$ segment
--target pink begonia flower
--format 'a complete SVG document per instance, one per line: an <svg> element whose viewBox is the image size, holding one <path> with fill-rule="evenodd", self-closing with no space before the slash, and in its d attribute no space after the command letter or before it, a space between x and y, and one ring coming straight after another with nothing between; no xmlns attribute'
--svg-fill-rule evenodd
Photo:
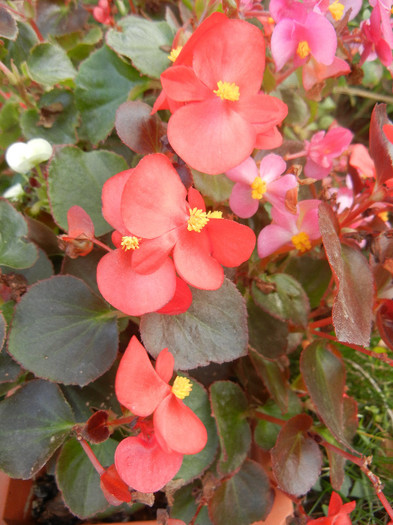
<svg viewBox="0 0 393 525"><path fill-rule="evenodd" d="M307 177L319 180L328 175L332 169L334 159L340 156L348 147L354 135L348 129L341 127L330 128L329 132L321 131L315 133L310 141L305 141L305 149L307 153L307 160L304 168L304 172Z"/></svg>
<svg viewBox="0 0 393 525"><path fill-rule="evenodd" d="M309 521L307 525L351 525L352 523L349 514L355 509L356 505L355 501L343 504L341 497L335 492L332 493L328 509L328 517L323 517Z"/></svg>
<svg viewBox="0 0 393 525"><path fill-rule="evenodd" d="M367 149L364 145L360 144L355 144L351 146L351 152L349 160L349 164L356 169L358 173L361 178L368 178L375 179L376 175L375 165Z"/></svg>
<svg viewBox="0 0 393 525"><path fill-rule="evenodd" d="M390 21L390 11L381 2L377 2L372 12L369 20L362 22L361 26L361 30L363 41L362 46L363 50L361 54L359 65L361 65L367 60L374 60L377 55L384 66L388 67L392 62L393 33Z"/></svg>
<svg viewBox="0 0 393 525"><path fill-rule="evenodd" d="M303 66L302 75L302 79L303 85L306 90L310 90L316 84L322 82L327 79L349 74L351 69L348 63L344 60L335 56L331 65L325 65L317 62L312 58Z"/></svg>
<svg viewBox="0 0 393 525"><path fill-rule="evenodd" d="M289 175L281 176L286 169L286 163L280 156L273 154L269 154L263 158L260 164L259 172L254 159L250 157L237 167L226 172L227 177L236 183L232 190L229 202L232 211L241 218L248 218L255 214L258 209L260 200L265 200L269 202L274 206L285 207L285 198L288 191L297 187L297 181L295 175Z"/></svg>
<svg viewBox="0 0 393 525"><path fill-rule="evenodd" d="M345 17L348 11L351 10L349 16L348 20L354 19L359 12L362 6L362 0L321 0L316 3L315 9L323 14L328 14L326 15L331 16L334 21L338 21Z"/></svg>
<svg viewBox="0 0 393 525"><path fill-rule="evenodd" d="M320 236L318 221L318 207L321 201L312 199L299 202L297 206L298 210L298 214L293 214L273 207L271 213L273 220L271 224L263 228L259 234L257 244L259 257L264 258L276 252L280 253L294 249L302 253L306 252L312 248L312 241L317 240Z"/></svg>
<svg viewBox="0 0 393 525"><path fill-rule="evenodd" d="M181 313L187 310L192 301L191 292L181 280L177 278L173 262L168 256L164 257L159 266L149 273L145 274L138 273L132 266L133 259L140 246L149 242L133 235L125 226L120 212L121 197L125 185L135 170L130 169L120 173L108 179L104 185L102 195L103 206L102 210L104 218L116 229L112 236L116 249L104 255L99 262L97 268L97 283L101 294L111 305L128 315L140 316L146 313L154 312L165 306L166 310L162 313Z"/></svg>
<svg viewBox="0 0 393 525"><path fill-rule="evenodd" d="M94 7L92 13L94 18L99 22L106 25L113 25L113 17L111 11L110 0L99 0L98 6Z"/></svg>
<svg viewBox="0 0 393 525"><path fill-rule="evenodd" d="M335 30L331 23L322 15L315 12L308 12L303 9L299 9L299 14L294 18L282 18L278 23L274 29L271 40L271 50L276 66L277 71L281 70L292 58L295 66L302 66L312 55L316 61L325 65L331 65L335 56L337 45L337 38Z"/></svg>

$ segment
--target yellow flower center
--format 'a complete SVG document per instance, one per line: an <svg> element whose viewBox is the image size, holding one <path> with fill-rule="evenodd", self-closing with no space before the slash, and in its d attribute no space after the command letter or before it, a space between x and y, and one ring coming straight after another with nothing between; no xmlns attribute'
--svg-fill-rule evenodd
<svg viewBox="0 0 393 525"><path fill-rule="evenodd" d="M328 8L333 17L336 21L340 20L343 16L344 12L344 5L339 2L339 0L334 0L334 2Z"/></svg>
<svg viewBox="0 0 393 525"><path fill-rule="evenodd" d="M389 218L389 213L387 211L383 211L379 213L378 212L378 216L382 221L387 222L388 222Z"/></svg>
<svg viewBox="0 0 393 525"><path fill-rule="evenodd" d="M173 62L175 62L179 55L181 51L183 46L179 46L173 49L172 48L170 55L168 55L168 59Z"/></svg>
<svg viewBox="0 0 393 525"><path fill-rule="evenodd" d="M268 18L268 23L270 24L274 24L274 19L271 17Z"/></svg>
<svg viewBox="0 0 393 525"><path fill-rule="evenodd" d="M189 395L192 390L192 385L191 381L187 378L185 377L177 376L172 387L172 392L177 398L182 399L186 398Z"/></svg>
<svg viewBox="0 0 393 525"><path fill-rule="evenodd" d="M261 179L261 177L257 176L254 180L251 185L252 191L252 198L258 200L262 198L265 193L267 189L267 185L266 182Z"/></svg>
<svg viewBox="0 0 393 525"><path fill-rule="evenodd" d="M293 244L296 249L303 253L311 249L311 243L308 234L304 232L300 232L292 237L291 240Z"/></svg>
<svg viewBox="0 0 393 525"><path fill-rule="evenodd" d="M307 57L310 53L310 51L311 51L307 41L304 40L304 41L299 42L296 53L297 53L300 58L303 59Z"/></svg>
<svg viewBox="0 0 393 525"><path fill-rule="evenodd" d="M122 237L121 246L124 251L139 249L139 240L137 237L133 236L124 236Z"/></svg>
<svg viewBox="0 0 393 525"><path fill-rule="evenodd" d="M239 87L235 83L231 83L224 81L218 81L217 85L217 89L213 91L215 94L223 100L238 101L240 97Z"/></svg>
<svg viewBox="0 0 393 525"><path fill-rule="evenodd" d="M212 218L222 218L222 212L218 211L211 212L211 211L207 212L207 213L202 210L195 207L194 209L189 208L190 217L187 223L187 230L192 231L200 232L208 222Z"/></svg>

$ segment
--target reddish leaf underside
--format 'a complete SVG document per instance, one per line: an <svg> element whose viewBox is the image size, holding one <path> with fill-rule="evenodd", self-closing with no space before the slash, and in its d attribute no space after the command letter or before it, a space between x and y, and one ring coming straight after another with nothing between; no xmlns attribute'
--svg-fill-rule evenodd
<svg viewBox="0 0 393 525"><path fill-rule="evenodd" d="M334 301L333 310L333 322L338 340L363 346L368 346L370 338L371 325L373 312L374 292L372 273L367 261L358 249L341 244L336 227L336 217L328 204L322 203L319 207L319 225L326 254L333 273L338 291Z"/></svg>
<svg viewBox="0 0 393 525"><path fill-rule="evenodd" d="M370 123L369 146L370 154L374 161L375 165L377 183L381 184L393 177L393 144L388 139L383 130L384 125L389 124L386 111L386 104L377 104L373 110Z"/></svg>

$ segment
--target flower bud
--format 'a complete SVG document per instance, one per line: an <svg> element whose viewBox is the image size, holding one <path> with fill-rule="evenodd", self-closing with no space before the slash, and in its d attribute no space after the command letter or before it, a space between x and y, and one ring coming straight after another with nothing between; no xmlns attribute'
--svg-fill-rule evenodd
<svg viewBox="0 0 393 525"><path fill-rule="evenodd" d="M28 143L17 142L9 146L5 154L6 161L10 168L19 173L25 174L35 166L49 159L52 154L53 149L50 143L44 139L40 138L36 138L26 142Z"/></svg>

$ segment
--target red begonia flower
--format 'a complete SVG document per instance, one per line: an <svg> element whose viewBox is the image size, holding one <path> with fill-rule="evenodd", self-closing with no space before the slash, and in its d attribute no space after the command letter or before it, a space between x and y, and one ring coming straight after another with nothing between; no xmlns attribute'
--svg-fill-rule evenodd
<svg viewBox="0 0 393 525"><path fill-rule="evenodd" d="M180 454L194 454L200 452L206 444L207 440L206 428L198 417L181 401L191 392L192 384L188 379L183 377L177 377L172 387L168 383L173 373L174 359L171 353L165 348L158 356L155 370L152 365L145 349L134 335L131 340L120 362L116 377L115 386L116 395L120 403L130 410L134 414L144 418L153 414L154 434L161 448L167 452L174 452ZM123 477L119 469L120 476L127 482L127 480Z"/></svg>
<svg viewBox="0 0 393 525"><path fill-rule="evenodd" d="M155 437L154 433L148 435L142 432L138 436L128 437L122 440L115 451L115 462L118 473L124 482L135 490L145 493L150 493L158 491L172 479L181 467L183 455L177 452L163 450Z"/></svg>
<svg viewBox="0 0 393 525"><path fill-rule="evenodd" d="M328 516L309 521L307 525L351 525L352 523L349 514L355 509L356 505L355 501L350 502L343 505L341 497L335 492L332 493L328 509Z"/></svg>
<svg viewBox="0 0 393 525"><path fill-rule="evenodd" d="M114 464L109 467L101 474L100 479L100 485L103 492L108 502L112 505L119 505L125 502L130 502L132 498L129 487L120 477L118 473Z"/></svg>
<svg viewBox="0 0 393 525"><path fill-rule="evenodd" d="M67 255L71 258L75 258L89 254L93 250L94 229L94 225L90 217L84 209L74 204L67 212L68 234L58 236L59 245L61 249L64 249Z"/></svg>
<svg viewBox="0 0 393 525"><path fill-rule="evenodd" d="M97 283L101 294L112 306L129 315L137 316L156 311L168 304L175 295L176 287L176 278L174 266L172 260L168 257L163 258L160 265L153 269L150 273L142 274L135 271L132 266L132 260L142 240L136 237L124 226L120 212L120 205L121 193L128 179L132 176L133 170L127 170L110 178L104 185L102 194L103 206L103 216L116 230L112 236L116 249L103 256L97 267Z"/></svg>
<svg viewBox="0 0 393 525"><path fill-rule="evenodd" d="M172 254L176 271L185 282L197 288L209 290L217 289L222 285L224 274L222 266L234 267L246 261L250 256L255 245L255 234L250 228L230 220L222 219L220 212L206 212L203 199L199 192L191 187L188 193L168 158L161 154L153 154L143 158L135 169L133 175L124 186L121 203L122 221L134 235L150 241L142 243L140 249L135 254L132 261L133 267L137 272L150 272L160 266L167 255Z"/></svg>
<svg viewBox="0 0 393 525"><path fill-rule="evenodd" d="M166 70L161 76L161 83L168 102L168 106L173 112L168 124L168 139L175 152L192 167L200 171L211 174L220 173L238 165L249 156L255 147L262 148L278 147L283 141L275 126L282 122L287 113L287 107L280 99L260 93L265 63L265 47L262 32L253 25L241 20L230 20L221 15L215 17L210 27L203 27L203 39L198 37L199 27L195 33L195 41L190 50L180 54L174 65Z"/></svg>

